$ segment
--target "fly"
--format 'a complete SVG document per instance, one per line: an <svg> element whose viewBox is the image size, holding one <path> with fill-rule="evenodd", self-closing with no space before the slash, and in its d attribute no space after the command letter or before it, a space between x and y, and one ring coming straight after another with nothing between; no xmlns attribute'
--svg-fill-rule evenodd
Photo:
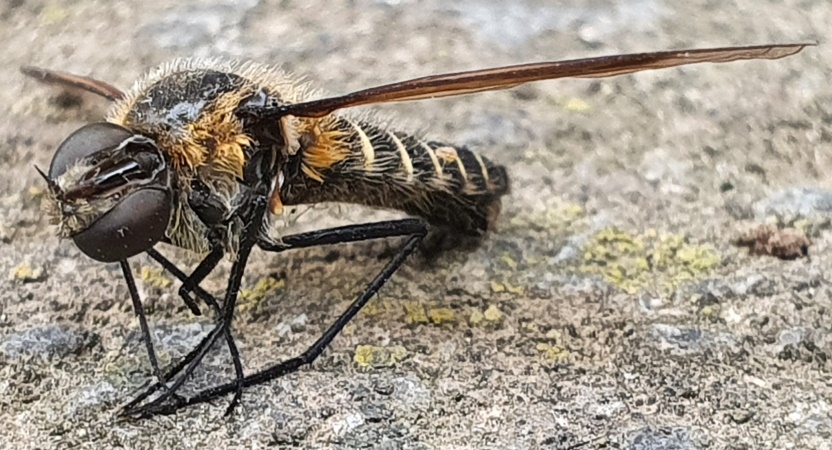
<svg viewBox="0 0 832 450"><path fill-rule="evenodd" d="M530 82L568 77L597 78L698 63L781 58L796 54L812 43L653 52L538 63L423 77L314 101L284 73L258 64L193 59L176 61L153 70L127 92L96 79L26 66L23 72L44 82L85 90L114 102L106 120L79 128L58 146L45 177L49 188L45 206L62 237L71 238L83 253L100 262L117 262L121 266L157 382L121 409L121 415L137 418L172 413L184 407L232 394L227 414L239 403L245 387L265 383L311 364L417 248L430 231L481 239L492 230L499 216L501 199L510 191L507 170L467 148L399 131L339 110L366 105L452 96L514 87ZM245 374L230 326L247 260L254 247L269 252L393 237L407 238L389 263L313 345L298 356L253 373ZM145 252L183 283L178 293L194 314L201 314L196 298L216 312L216 326L190 353L165 373L160 370L128 259ZM402 211L413 218L338 227L272 239L267 232L270 219L288 206L324 202L349 203ZM184 398L176 393L218 339L225 340L235 367L235 379ZM191 274L184 272L153 248L163 242L206 255ZM225 256L234 261L223 298L217 299L199 286Z"/></svg>

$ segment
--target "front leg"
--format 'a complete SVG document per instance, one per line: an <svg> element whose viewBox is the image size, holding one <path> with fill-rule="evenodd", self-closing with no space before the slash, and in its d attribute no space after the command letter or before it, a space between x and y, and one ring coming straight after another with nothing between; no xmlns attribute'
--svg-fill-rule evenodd
<svg viewBox="0 0 832 450"><path fill-rule="evenodd" d="M187 303L196 303L191 296L191 292L196 293L197 297L204 301L218 315L220 311L220 307L214 296L203 290L199 285L216 267L222 259L224 252L221 247L216 246L199 264L189 277L169 260L154 249L151 249L146 252L151 258L155 260L182 283L178 291L179 296Z"/></svg>
<svg viewBox="0 0 832 450"><path fill-rule="evenodd" d="M372 281L363 292L314 343L299 356L284 361L245 377L242 381L242 386L247 387L265 383L296 371L302 367L315 361L352 318L356 316L360 311L417 248L425 234L413 234L400 249L396 255ZM240 383L236 381L204 390L182 401L159 404L154 408L142 412L142 417L158 414L171 414L182 408L192 405L207 402L237 390Z"/></svg>
<svg viewBox="0 0 832 450"><path fill-rule="evenodd" d="M164 375L159 382L151 386L122 408L121 416L135 416L137 412L150 405L172 398L177 403L181 403L181 398L172 395L194 371L196 367L214 343L220 334L224 336L233 361L238 388L235 396L228 408L229 413L238 404L242 394L242 381L244 375L239 351L231 333L229 315L233 315L233 307L239 287L240 279L234 289L234 273L239 272L239 278L242 279L242 269L234 269L241 264L243 268L248 255L235 263L222 309L214 297L199 286L199 282L209 274L222 258L222 251L212 251L199 265L192 275L188 276L174 264L154 249L149 249L147 254L183 283L183 288L187 284L190 288L185 291L186 296L190 290L212 307L216 313L218 324L195 348ZM165 389L165 393L147 405L138 406L159 389ZM185 373L168 389L166 383L185 369ZM229 301L231 292L234 300ZM184 292L180 288L180 295Z"/></svg>
<svg viewBox="0 0 832 450"><path fill-rule="evenodd" d="M265 197L259 196L252 199L249 210L241 217L246 225L241 234L240 245L236 260L232 266L218 322L216 326L186 358L190 360L184 368L183 373L168 389L168 391L148 403L139 406L140 400L132 402L123 409L122 415L137 417L145 417L155 415L160 408L165 408L173 399L173 404L178 405L182 402L176 400L172 394L176 392L193 373L204 357L220 336L230 331L235 307L247 262L251 252L257 241L261 226L266 210L267 201ZM235 396L226 411L228 415L239 402L242 390L241 383L235 382L238 386ZM146 392L139 396L145 398L150 395ZM242 378L240 370L237 377Z"/></svg>
<svg viewBox="0 0 832 450"><path fill-rule="evenodd" d="M237 392L243 387L264 383L297 370L304 365L313 363L343 328L365 305L414 251L427 234L428 230L427 225L420 219L405 219L366 224L351 225L288 236L282 239L282 244L271 243L261 239L258 243L263 250L279 252L284 250L385 238L405 236L410 237L396 255L369 285L366 289L314 344L301 355L234 382L211 388L183 401L163 402L149 404L143 409L136 409L131 414L146 417L158 414L169 414L188 405L205 402L233 391Z"/></svg>
<svg viewBox="0 0 832 450"><path fill-rule="evenodd" d="M215 297L200 287L199 283L210 274L222 258L223 254L222 249L217 247L202 261L190 276L185 273L167 258L154 249L150 249L146 253L160 264L166 270L183 283L179 291L180 296L193 300L189 297L190 291L194 293L214 310L216 317L220 317L222 312ZM159 382L150 387L123 408L124 412L130 410L154 393L159 389L165 389L167 383L197 357L200 348L210 338L210 334L192 351L181 360L163 376L159 377ZM231 356L235 371L236 380L239 384L244 376L240 354L233 337L230 328L226 328L223 333ZM242 397L242 385L240 384L237 397ZM151 346L148 352L152 352Z"/></svg>

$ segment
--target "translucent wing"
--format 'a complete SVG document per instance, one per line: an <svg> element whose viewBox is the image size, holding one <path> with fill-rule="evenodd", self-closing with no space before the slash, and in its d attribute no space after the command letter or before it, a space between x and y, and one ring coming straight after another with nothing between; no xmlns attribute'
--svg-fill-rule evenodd
<svg viewBox="0 0 832 450"><path fill-rule="evenodd" d="M527 64L422 77L367 89L340 96L283 106L279 114L306 117L321 117L340 109L365 105L452 96L508 88L535 81L563 78L597 78L699 63L721 63L742 60L765 59L778 59L796 54L814 43L799 43L668 51L595 57L581 59ZM27 66L20 69L23 73L45 83L81 89L111 100L123 99L123 91L105 82L91 78L58 71Z"/></svg>
<svg viewBox="0 0 832 450"><path fill-rule="evenodd" d="M817 44L794 44L683 50L608 56L562 61L535 63L489 69L429 76L367 89L340 96L288 105L282 108L280 115L292 115L302 117L321 117L340 109L365 105L452 96L508 88L535 81L563 78L591 78L621 75L639 71L657 69L707 62L716 63L756 59L778 59L798 53L806 47Z"/></svg>

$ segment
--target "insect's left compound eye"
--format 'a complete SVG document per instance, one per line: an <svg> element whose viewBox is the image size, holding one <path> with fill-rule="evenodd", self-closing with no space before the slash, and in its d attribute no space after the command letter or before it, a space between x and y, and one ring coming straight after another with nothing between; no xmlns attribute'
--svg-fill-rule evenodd
<svg viewBox="0 0 832 450"><path fill-rule="evenodd" d="M113 262L126 259L148 250L163 239L173 210L168 166L154 141L115 124L100 122L82 127L71 135L59 146L50 165L48 180L57 200L63 204L61 214L74 216L72 223L81 223L70 231L70 236L81 251L93 259L104 262Z"/></svg>
<svg viewBox="0 0 832 450"><path fill-rule="evenodd" d="M168 191L151 188L142 188L128 194L117 204L82 231L72 237L73 241L83 253L96 260L104 262L114 262L126 259L148 250L164 238L172 209L172 202Z"/></svg>

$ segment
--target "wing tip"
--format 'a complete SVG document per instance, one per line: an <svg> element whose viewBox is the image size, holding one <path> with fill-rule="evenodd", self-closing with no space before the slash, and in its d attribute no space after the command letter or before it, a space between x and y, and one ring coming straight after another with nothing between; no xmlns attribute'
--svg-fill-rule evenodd
<svg viewBox="0 0 832 450"><path fill-rule="evenodd" d="M45 78L48 72L48 71L42 68L28 65L23 66L19 67L20 72L25 75L34 78Z"/></svg>
<svg viewBox="0 0 832 450"><path fill-rule="evenodd" d="M819 45L818 40L813 42L807 42L788 44L778 44L767 46L766 55L769 59L779 59L799 53L808 47L815 47Z"/></svg>

